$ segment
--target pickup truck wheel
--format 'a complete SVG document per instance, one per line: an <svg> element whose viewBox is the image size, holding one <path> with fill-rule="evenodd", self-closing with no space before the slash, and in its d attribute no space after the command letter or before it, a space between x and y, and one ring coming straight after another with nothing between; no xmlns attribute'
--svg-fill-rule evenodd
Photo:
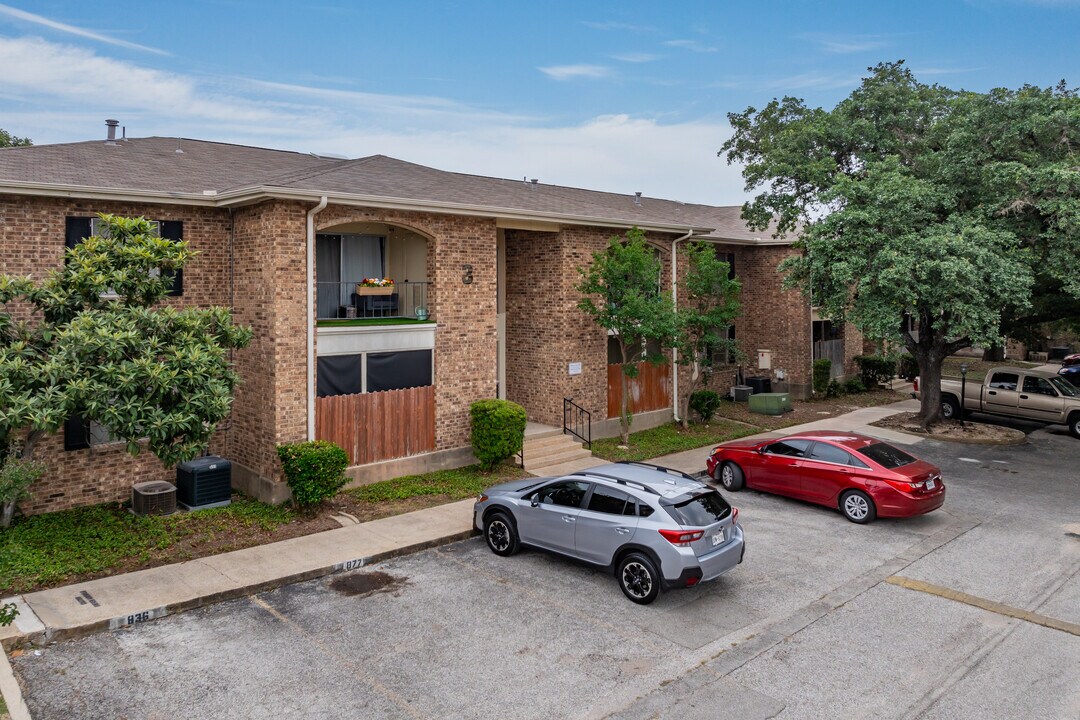
<svg viewBox="0 0 1080 720"><path fill-rule="evenodd" d="M959 420L961 415L961 408L958 400L950 394L942 397L942 418L948 420Z"/></svg>
<svg viewBox="0 0 1080 720"><path fill-rule="evenodd" d="M1074 412L1070 417L1068 421L1069 432L1074 437L1080 439L1080 412Z"/></svg>

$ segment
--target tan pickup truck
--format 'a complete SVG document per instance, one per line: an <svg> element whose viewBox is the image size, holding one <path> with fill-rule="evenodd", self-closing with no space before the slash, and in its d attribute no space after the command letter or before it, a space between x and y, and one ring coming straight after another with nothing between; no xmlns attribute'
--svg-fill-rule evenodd
<svg viewBox="0 0 1080 720"><path fill-rule="evenodd" d="M1011 367L997 367L987 371L985 384L967 381L963 405L965 410L1067 425L1072 436L1080 438L1080 389L1052 372ZM941 382L942 414L945 419L958 418L960 414L961 379L943 378ZM914 389L918 398L918 381Z"/></svg>

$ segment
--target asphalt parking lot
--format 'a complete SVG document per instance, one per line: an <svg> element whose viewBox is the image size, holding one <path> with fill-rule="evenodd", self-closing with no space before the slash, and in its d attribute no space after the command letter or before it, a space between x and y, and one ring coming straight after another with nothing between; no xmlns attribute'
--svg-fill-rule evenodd
<svg viewBox="0 0 1080 720"><path fill-rule="evenodd" d="M830 510L749 491L729 495L747 532L747 560L730 575L695 589L665 593L650 607L627 602L609 574L534 551L499 559L477 538L383 563L350 575L338 575L23 654L12 661L35 719L52 718L706 718L1080 718L1080 635L896 583L905 577L1074 625L1080 622L1080 443L1057 428L1032 430L1026 446L991 447L922 442L912 451L942 466L949 493L944 509L926 516L857 527Z"/></svg>

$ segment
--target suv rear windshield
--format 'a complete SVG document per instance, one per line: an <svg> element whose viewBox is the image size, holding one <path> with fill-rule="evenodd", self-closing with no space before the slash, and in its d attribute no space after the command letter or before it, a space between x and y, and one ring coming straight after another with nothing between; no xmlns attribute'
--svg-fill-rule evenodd
<svg viewBox="0 0 1080 720"><path fill-rule="evenodd" d="M684 526L707 526L724 519L731 513L731 506L715 491L709 491L677 504L670 508L674 518Z"/></svg>
<svg viewBox="0 0 1080 720"><path fill-rule="evenodd" d="M860 452L886 469L892 469L916 462L916 458L895 447L885 443L876 443L860 449Z"/></svg>

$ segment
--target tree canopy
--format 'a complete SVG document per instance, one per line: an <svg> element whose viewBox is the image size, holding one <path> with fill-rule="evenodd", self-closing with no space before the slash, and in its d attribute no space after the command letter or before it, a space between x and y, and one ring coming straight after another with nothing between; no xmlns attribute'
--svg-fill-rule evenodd
<svg viewBox="0 0 1080 720"><path fill-rule="evenodd" d="M0 148L6 147L27 146L32 145L30 138L12 136L13 135L0 127Z"/></svg>
<svg viewBox="0 0 1080 720"><path fill-rule="evenodd" d="M194 254L185 242L159 237L152 223L144 219L101 215L104 231L66 251L63 266L50 272L44 280L0 275L0 302L10 312L0 313L0 450L21 439L23 456L28 458L41 435L58 431L73 415L106 427L113 438L126 442L130 452L138 453L141 439L167 466L192 458L205 449L217 424L228 416L238 377L231 368L230 351L250 343L251 329L234 325L227 307L198 308L154 307L171 291L171 272L183 267ZM21 307L33 311L17 315L31 319L15 320L10 311Z"/></svg>
<svg viewBox="0 0 1080 720"><path fill-rule="evenodd" d="M720 151L731 162L743 163L747 190L761 190L743 209L743 217L756 229L772 228L777 235L796 233L803 253L784 262L789 284L800 284L829 318L850 321L874 339L902 341L916 357L923 373L923 423L935 422L941 413L938 385L943 357L968 345L1000 343L1003 322L1030 310L1033 296L1047 291L1080 299L1080 97L1063 84L1053 88L998 89L982 94L920 83L902 62L878 64L855 91L831 110L810 107L791 97L728 116L735 132ZM903 331L907 315L918 320L917 336Z"/></svg>

